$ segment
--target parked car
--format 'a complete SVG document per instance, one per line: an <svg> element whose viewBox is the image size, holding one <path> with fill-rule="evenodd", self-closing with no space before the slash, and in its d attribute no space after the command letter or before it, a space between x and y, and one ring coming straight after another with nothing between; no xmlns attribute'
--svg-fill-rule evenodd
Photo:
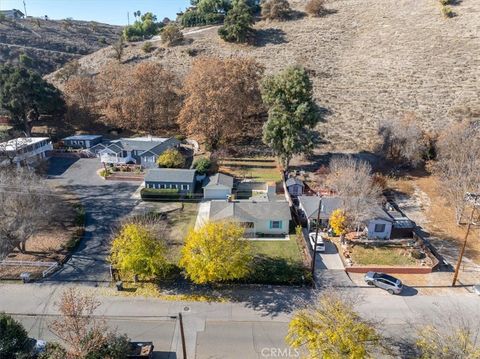
<svg viewBox="0 0 480 359"><path fill-rule="evenodd" d="M319 231L318 236L318 237L316 249L317 252L325 252L325 243L321 233ZM309 233L309 240L313 251L314 249L315 251L315 244L316 232L313 232Z"/></svg>
<svg viewBox="0 0 480 359"><path fill-rule="evenodd" d="M399 294L402 292L403 286L402 282L398 279L390 275L384 273L372 272L367 272L364 277L365 282L369 285L378 287L385 290L391 294Z"/></svg>
<svg viewBox="0 0 480 359"><path fill-rule="evenodd" d="M480 284L475 285L473 286L473 290L475 294L480 295Z"/></svg>
<svg viewBox="0 0 480 359"><path fill-rule="evenodd" d="M126 357L129 359L150 359L154 356L153 355L154 346L152 342L130 342L130 348L129 352Z"/></svg>

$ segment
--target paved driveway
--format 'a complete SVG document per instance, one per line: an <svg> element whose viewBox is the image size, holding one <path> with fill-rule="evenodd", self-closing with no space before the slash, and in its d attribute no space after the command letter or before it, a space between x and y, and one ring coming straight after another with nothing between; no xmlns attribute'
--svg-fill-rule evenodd
<svg viewBox="0 0 480 359"><path fill-rule="evenodd" d="M107 259L112 227L118 220L130 212L139 201L131 198L139 183L104 181L95 173L102 167L98 159L85 159L51 158L48 171L49 179L54 185L78 196L86 211L86 231L83 239L71 258L62 269L47 279L48 281L87 282L95 285L100 282L107 283L110 279L110 271Z"/></svg>

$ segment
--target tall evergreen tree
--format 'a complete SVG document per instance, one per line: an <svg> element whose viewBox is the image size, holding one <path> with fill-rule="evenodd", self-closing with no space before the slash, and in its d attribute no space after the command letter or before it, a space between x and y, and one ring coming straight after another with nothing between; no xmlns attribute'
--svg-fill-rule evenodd
<svg viewBox="0 0 480 359"><path fill-rule="evenodd" d="M54 116L62 116L66 109L65 102L60 91L52 85L44 80L36 73L23 67L15 67L10 65L0 66L0 107L6 110L10 113L14 125L23 128L27 135L31 135L31 129L34 122L38 120L41 114L46 114Z"/></svg>
<svg viewBox="0 0 480 359"><path fill-rule="evenodd" d="M276 75L267 77L263 82L262 91L262 100L268 108L268 119L264 126L263 135L263 140L280 158L285 169L287 169L291 160L294 155L308 153L312 151L317 142L317 135L314 129L320 119L317 107L313 99L312 84L305 70L297 66L288 68Z"/></svg>
<svg viewBox="0 0 480 359"><path fill-rule="evenodd" d="M248 37L253 31L251 26L253 23L253 17L251 14L251 10L244 0L236 1L233 7L228 13L226 17L224 22L224 26L221 27L218 32L222 39L228 42L233 42L242 43L247 41Z"/></svg>

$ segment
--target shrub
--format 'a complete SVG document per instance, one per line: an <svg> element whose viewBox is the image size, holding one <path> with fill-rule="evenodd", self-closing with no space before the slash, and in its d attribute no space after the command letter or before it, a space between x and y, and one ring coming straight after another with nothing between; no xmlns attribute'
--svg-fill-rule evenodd
<svg viewBox="0 0 480 359"><path fill-rule="evenodd" d="M206 174L209 170L212 164L211 160L207 158L204 157L199 159L194 162L193 166L197 171L200 174Z"/></svg>
<svg viewBox="0 0 480 359"><path fill-rule="evenodd" d="M241 43L246 41L249 35L254 30L250 27L253 23L253 18L250 12L250 8L246 5L245 1L238 1L234 7L230 10L225 19L225 24L218 31L219 36L224 40L228 42L234 42Z"/></svg>
<svg viewBox="0 0 480 359"><path fill-rule="evenodd" d="M178 150L174 149L168 149L161 155L159 157L157 161L158 166L162 168L182 168L185 164L185 159L184 157Z"/></svg>
<svg viewBox="0 0 480 359"><path fill-rule="evenodd" d="M169 24L163 28L161 35L162 43L167 44L165 45L172 46L180 43L184 40L183 34L180 29L178 25L174 24Z"/></svg>
<svg viewBox="0 0 480 359"><path fill-rule="evenodd" d="M412 258L419 260L425 258L425 253L420 250L416 249L413 249L410 254Z"/></svg>
<svg viewBox="0 0 480 359"><path fill-rule="evenodd" d="M111 174L111 171L107 169L102 169L100 172L100 176L104 178L105 178Z"/></svg>
<svg viewBox="0 0 480 359"><path fill-rule="evenodd" d="M288 0L266 0L261 6L261 12L262 18L270 20L283 20L288 19L291 13L291 9Z"/></svg>
<svg viewBox="0 0 480 359"><path fill-rule="evenodd" d="M27 332L24 328L23 325L15 320L10 316L4 313L0 313L0 358L15 358L20 357L23 353L27 353L29 349Z"/></svg>
<svg viewBox="0 0 480 359"><path fill-rule="evenodd" d="M186 140L186 136L181 134L177 134L179 135L175 135L174 138L181 142L185 141Z"/></svg>
<svg viewBox="0 0 480 359"><path fill-rule="evenodd" d="M49 342L46 346L45 351L39 355L38 359L62 359L66 358L67 354L66 350L59 344L57 343L53 343Z"/></svg>
<svg viewBox="0 0 480 359"><path fill-rule="evenodd" d="M451 7L449 6L442 6L442 14L447 18L451 18L455 16L455 14Z"/></svg>
<svg viewBox="0 0 480 359"><path fill-rule="evenodd" d="M141 198L144 199L179 199L181 195L178 189L159 189L147 188L143 188L141 191Z"/></svg>
<svg viewBox="0 0 480 359"><path fill-rule="evenodd" d="M149 53L153 51L154 47L152 43L149 41L148 41L143 44L142 49L145 53Z"/></svg>
<svg viewBox="0 0 480 359"><path fill-rule="evenodd" d="M321 16L325 14L325 10L324 3L325 5L325 0L309 0L306 5L305 8L306 12L312 16L316 16L317 17Z"/></svg>

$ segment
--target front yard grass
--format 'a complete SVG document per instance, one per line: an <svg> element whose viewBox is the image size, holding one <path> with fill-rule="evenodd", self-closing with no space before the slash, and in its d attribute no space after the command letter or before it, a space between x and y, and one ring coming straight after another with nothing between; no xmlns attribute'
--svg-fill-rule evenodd
<svg viewBox="0 0 480 359"><path fill-rule="evenodd" d="M169 247L169 256L174 263L178 263L180 256L180 252L189 230L194 227L198 211L198 203L191 203L183 202L183 210L178 210L167 214L166 224Z"/></svg>
<svg viewBox="0 0 480 359"><path fill-rule="evenodd" d="M294 237L292 235L289 240L283 241L266 241L259 240L251 241L252 250L254 254L254 263L252 271L246 282L250 283L271 284L303 284L307 282L309 277L309 271L304 265L301 251Z"/></svg>
<svg viewBox="0 0 480 359"><path fill-rule="evenodd" d="M277 182L282 180L280 170L277 162L274 158L268 157L261 157L257 158L223 158L218 161L219 171L233 176L240 179L251 179L257 181L273 181Z"/></svg>
<svg viewBox="0 0 480 359"><path fill-rule="evenodd" d="M362 265L366 266L371 265L398 266L416 266L420 265L420 262L410 256L408 249L399 247L383 246L371 246L355 245L350 251L350 255L352 260L355 265Z"/></svg>

